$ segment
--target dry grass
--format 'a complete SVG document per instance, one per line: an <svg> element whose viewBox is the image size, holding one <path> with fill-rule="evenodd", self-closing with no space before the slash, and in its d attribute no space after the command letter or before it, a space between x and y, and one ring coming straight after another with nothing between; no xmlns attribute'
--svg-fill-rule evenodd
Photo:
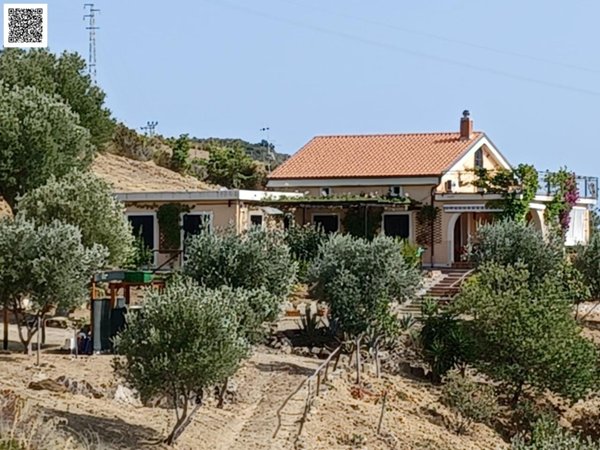
<svg viewBox="0 0 600 450"><path fill-rule="evenodd" d="M56 449L73 450L107 450L112 447L100 442L98 435L89 429L77 430L70 428L67 420L61 417L53 416L43 408L22 397L10 390L2 390L0 394L0 450L52 450Z"/></svg>
<svg viewBox="0 0 600 450"><path fill-rule="evenodd" d="M200 191L217 189L217 187L210 185L190 176L186 176L157 165L151 161L139 161L108 153L104 153L97 156L92 166L92 171L113 186L115 192L140 192L163 191Z"/></svg>

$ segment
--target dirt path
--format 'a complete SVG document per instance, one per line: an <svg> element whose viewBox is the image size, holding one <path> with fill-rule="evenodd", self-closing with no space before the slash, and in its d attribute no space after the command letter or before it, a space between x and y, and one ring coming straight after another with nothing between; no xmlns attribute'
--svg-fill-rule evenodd
<svg viewBox="0 0 600 450"><path fill-rule="evenodd" d="M278 354L261 354L254 357L252 361L254 368L261 372L262 376L254 377L254 382L247 389L251 390L242 410L237 412L225 426L214 443L214 448L218 450L245 450L264 449L281 450L293 448L293 442L297 428L297 421L301 418L302 408L298 401L294 399L287 406L282 417L282 425L275 439L273 435L278 426L277 411L284 401L298 386L305 377L311 374L318 365L319 361Z"/></svg>

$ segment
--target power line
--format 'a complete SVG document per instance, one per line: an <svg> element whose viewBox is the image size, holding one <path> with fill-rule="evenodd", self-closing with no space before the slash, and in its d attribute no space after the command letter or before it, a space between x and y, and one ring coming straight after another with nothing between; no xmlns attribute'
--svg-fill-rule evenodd
<svg viewBox="0 0 600 450"><path fill-rule="evenodd" d="M500 49L484 45L448 37L413 29L398 26L372 19L357 16L320 7L311 6L291 0L277 0L296 6L346 18L406 33L424 37L444 42L461 45L498 54L508 56L520 58L557 66L569 69L582 71L590 73L600 73L600 69L596 69L558 61L537 56L504 49Z"/></svg>
<svg viewBox="0 0 600 450"><path fill-rule="evenodd" d="M222 0L218 1L214 0L201 0L206 3L241 11L249 14L294 26L359 42L368 45L395 51L413 56L430 60L445 64L500 76L524 82L541 85L558 89L596 96L600 96L600 92L578 87L545 80L538 79L497 69L486 67L431 54L421 52L398 46L394 44L382 42L343 32L329 29L274 15Z"/></svg>
<svg viewBox="0 0 600 450"><path fill-rule="evenodd" d="M93 3L86 3L83 10L88 9L88 14L84 14L83 19L84 20L88 19L89 21L88 25L86 28L89 32L89 43L88 66L88 72L91 78L94 83L96 82L96 30L100 29L96 25L96 13L101 11L95 8Z"/></svg>

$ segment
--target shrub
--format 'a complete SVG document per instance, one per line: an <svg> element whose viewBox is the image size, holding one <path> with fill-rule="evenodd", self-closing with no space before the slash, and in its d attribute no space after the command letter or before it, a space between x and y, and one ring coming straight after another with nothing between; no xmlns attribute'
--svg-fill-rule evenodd
<svg viewBox="0 0 600 450"><path fill-rule="evenodd" d="M583 276L586 283L589 287L592 298L596 299L600 299L600 233L594 233L591 238L587 246L578 246L574 261L574 266Z"/></svg>
<svg viewBox="0 0 600 450"><path fill-rule="evenodd" d="M91 248L84 247L81 241L81 233L77 227L55 221L49 224L36 227L33 222L18 216L15 220L8 219L0 220L0 297L17 319L19 335L26 354L29 350L29 345L33 337L38 330L37 321L42 321L53 307L69 309L80 305L86 297L86 290L92 273L103 265L107 256L106 248L96 245ZM34 320L25 320L24 313L27 309L33 316ZM27 299L29 303L26 309Z"/></svg>
<svg viewBox="0 0 600 450"><path fill-rule="evenodd" d="M262 230L254 228L239 236L232 228L218 233L205 230L192 237L186 245L184 273L206 287L215 288L223 285L248 289L258 289L263 288L281 300L288 296L295 281L297 267L285 242L283 232Z"/></svg>
<svg viewBox="0 0 600 450"><path fill-rule="evenodd" d="M3 80L0 84L0 159L0 196L14 209L17 197L45 183L51 175L61 176L73 169L85 169L91 164L95 150L90 140L90 131L80 125L79 118L66 103L62 103L60 97L46 94L33 87L8 87ZM2 64L5 52L0 53L0 64Z"/></svg>
<svg viewBox="0 0 600 450"><path fill-rule="evenodd" d="M134 238L133 251L129 259L126 264L126 267L135 270L144 268L152 265L153 261L153 254L152 250L145 242L141 234L141 229L140 234Z"/></svg>
<svg viewBox="0 0 600 450"><path fill-rule="evenodd" d="M556 421L547 419L539 419L536 423L531 433L531 437L528 440L522 433L514 437L511 443L511 450L600 450L600 443L594 442L589 437L584 438L577 434L568 431L562 428Z"/></svg>
<svg viewBox="0 0 600 450"><path fill-rule="evenodd" d="M540 231L536 230L533 226L514 221L506 220L492 224L484 225L478 229L471 258L478 266L488 263L493 263L505 266L510 265L521 264L525 266L531 274L532 278L542 278L562 265L564 260L563 247L560 240L551 236L547 241Z"/></svg>
<svg viewBox="0 0 600 450"><path fill-rule="evenodd" d="M85 246L90 248L95 244L101 245L109 251L109 262L115 266L123 265L132 255L134 238L128 221L124 214L124 207L122 203L115 199L110 185L92 173L86 172L72 171L60 179L51 177L45 185L31 191L18 200L18 213L25 216L39 224L48 224L55 220L74 225L80 229L82 241Z"/></svg>
<svg viewBox="0 0 600 450"><path fill-rule="evenodd" d="M171 154L166 149L162 148L158 148L153 150L152 159L158 166L164 167L170 169L171 159Z"/></svg>
<svg viewBox="0 0 600 450"><path fill-rule="evenodd" d="M420 334L421 351L424 359L431 369L433 380L439 382L446 373L457 366L466 364L472 351L473 343L466 323L458 319L451 311L441 310L435 301L431 300L423 302L422 309L422 319L423 324Z"/></svg>
<svg viewBox="0 0 600 450"><path fill-rule="evenodd" d="M185 173L189 167L188 157L191 146L189 138L187 134L183 134L173 141L172 148L172 153L170 163L170 168L176 172Z"/></svg>
<svg viewBox="0 0 600 450"><path fill-rule="evenodd" d="M374 354L378 354L378 344L382 338L393 336L398 332L398 320L391 310L392 302L396 301L401 302L413 295L420 282L420 274L417 269L408 265L402 255L402 244L392 238L379 236L370 241L346 235L336 235L325 242L321 247L320 255L313 263L310 270L310 277L315 282L314 295L320 300L329 304L331 321L338 324L341 330L356 340L357 355L360 355L359 341L368 333L374 346ZM360 370L357 371L357 381L360 381Z"/></svg>
<svg viewBox="0 0 600 450"><path fill-rule="evenodd" d="M401 302L413 295L420 282L420 273L414 268L409 266L402 256L402 244L389 237L377 237L371 241L344 235L337 235L325 242L321 248L320 257L315 260L310 271L312 280L316 283L315 294L319 300L326 302L330 305L331 315L334 320L339 320L342 329L352 335L358 335L365 332L374 319L380 314L387 315L392 301L396 300Z"/></svg>
<svg viewBox="0 0 600 450"><path fill-rule="evenodd" d="M510 415L510 430L513 435L520 434L523 436L530 435L535 426L538 421L558 421L560 413L554 405L547 401L540 401L539 398L531 397L523 397L513 409Z"/></svg>
<svg viewBox="0 0 600 450"><path fill-rule="evenodd" d="M293 225L285 232L285 240L294 259L298 262L299 270L298 276L301 281L308 281L308 270L311 263L318 255L320 246L328 239L328 236L321 227L317 227L311 224L303 226Z"/></svg>
<svg viewBox="0 0 600 450"><path fill-rule="evenodd" d="M547 389L559 395L574 400L584 397L596 384L598 372L598 354L594 344L583 337L572 314L571 304L566 297L562 281L550 277L533 285L530 281L530 272L522 266L506 267L495 264L485 264L477 275L468 280L455 304L455 311L471 316L470 333L477 344L474 350L473 363L481 370L497 380L506 383L514 389L513 401L515 405L525 385L540 390Z"/></svg>
<svg viewBox="0 0 600 450"><path fill-rule="evenodd" d="M411 244L405 240L402 245L402 253L405 260L409 266L416 267L420 267L421 261L421 254L422 250L419 246Z"/></svg>
<svg viewBox="0 0 600 450"><path fill-rule="evenodd" d="M498 406L494 390L491 386L475 382L470 376L461 373L457 371L451 371L444 379L441 394L441 402L452 410L452 412L456 415L453 419L451 426L457 434L463 434L468 431L473 422L489 424L497 411Z"/></svg>
<svg viewBox="0 0 600 450"><path fill-rule="evenodd" d="M151 146L149 146L144 137L140 136L136 131L129 128L123 124L121 123L116 125L112 138L113 151L118 155L124 156L128 158L143 161L147 161L151 159L153 154L153 150Z"/></svg>
<svg viewBox="0 0 600 450"><path fill-rule="evenodd" d="M231 376L248 352L248 342L236 307L224 293L202 288L191 281L179 279L171 282L162 293L155 290L148 290L143 310L128 317L128 327L118 335L115 341L115 348L122 357L114 360L115 371L140 393L142 399L146 400L156 395L167 395L172 401L178 419L166 442L173 443L182 430L188 415L188 405L194 398L197 406L192 413L201 405L204 389Z"/></svg>

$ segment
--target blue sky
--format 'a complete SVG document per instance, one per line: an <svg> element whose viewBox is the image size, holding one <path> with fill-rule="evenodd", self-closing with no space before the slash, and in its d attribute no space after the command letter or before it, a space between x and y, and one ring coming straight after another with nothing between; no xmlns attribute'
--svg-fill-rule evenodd
<svg viewBox="0 0 600 450"><path fill-rule="evenodd" d="M270 127L269 137L281 152L293 153L312 136L322 134L417 132L457 130L462 109L470 109L477 129L485 131L512 163L533 162L540 170L565 165L581 174L600 174L600 157L596 141L600 115L600 61L598 55L600 3L595 0L506 0L502 1L456 0L401 1L395 0L162 0L96 0L99 9L97 40L98 82L108 94L108 104L117 118L138 129L149 120L159 121L157 131L168 136L184 133L200 137L239 137L255 142L266 136L259 128ZM87 34L82 17L83 2L72 0L49 0L49 43L52 51L72 50L87 56Z"/></svg>

